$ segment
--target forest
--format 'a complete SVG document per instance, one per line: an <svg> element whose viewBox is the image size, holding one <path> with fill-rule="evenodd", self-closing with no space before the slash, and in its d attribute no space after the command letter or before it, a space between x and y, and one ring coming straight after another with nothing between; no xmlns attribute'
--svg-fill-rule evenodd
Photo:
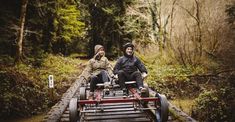
<svg viewBox="0 0 235 122"><path fill-rule="evenodd" d="M225 121L230 122L235 121L235 28L235 0L8 0L6 1L1 1L0 8L0 101L0 120L8 120L8 118L25 118L37 115L43 115L59 100L63 94L79 76L85 67L88 60L94 56L94 46L100 44L104 46L107 58L114 64L118 58L123 55L122 50L123 43L132 42L135 46L135 55L143 61L149 72L149 77L144 81L154 90L166 94L168 100L180 108L193 118L199 121ZM55 88L51 97L48 85L48 75L54 75L55 79Z"/></svg>

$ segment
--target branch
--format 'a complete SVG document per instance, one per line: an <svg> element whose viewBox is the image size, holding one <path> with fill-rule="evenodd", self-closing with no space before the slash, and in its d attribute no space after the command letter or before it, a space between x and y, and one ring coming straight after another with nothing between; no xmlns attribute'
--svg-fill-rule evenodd
<svg viewBox="0 0 235 122"><path fill-rule="evenodd" d="M149 20L149 18L144 14L140 12L139 12L133 8L129 6L128 5L128 10L127 15L132 15L130 16L135 15L137 15L146 20Z"/></svg>
<svg viewBox="0 0 235 122"><path fill-rule="evenodd" d="M182 6L178 5L178 6L186 11L192 18L196 20L197 23L199 23L199 22L198 18L193 15L190 11Z"/></svg>
<svg viewBox="0 0 235 122"><path fill-rule="evenodd" d="M25 33L29 33L38 35L42 35L39 33L37 33L37 31L25 30Z"/></svg>

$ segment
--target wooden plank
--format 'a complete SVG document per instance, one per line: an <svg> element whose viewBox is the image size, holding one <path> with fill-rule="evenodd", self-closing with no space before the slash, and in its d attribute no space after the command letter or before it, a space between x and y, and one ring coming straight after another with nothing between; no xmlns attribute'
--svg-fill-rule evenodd
<svg viewBox="0 0 235 122"><path fill-rule="evenodd" d="M90 121L85 120L84 122L152 122L148 119L144 118L138 118L132 119L134 118L130 119L120 119L122 118L118 119L106 120L98 120L100 121L94 120L88 120Z"/></svg>
<svg viewBox="0 0 235 122"><path fill-rule="evenodd" d="M143 114L143 112L139 111L125 111L121 112L106 112L92 113L85 113L85 116L109 116L118 115L122 115L125 114L123 115L130 114Z"/></svg>
<svg viewBox="0 0 235 122"><path fill-rule="evenodd" d="M85 116L84 119L85 121L94 120L98 120L96 121L101 120L106 120L121 119L129 119L130 120L138 118L138 119L141 118L147 118L146 115L142 114L129 114L131 115L127 114L129 115L122 115L108 116Z"/></svg>
<svg viewBox="0 0 235 122"><path fill-rule="evenodd" d="M81 82L82 82L83 78L80 77L80 78L75 81L71 86L63 95L60 101L55 104L52 108L47 114L43 121L52 122L58 122L60 119L65 110L66 110L70 100L71 100L71 99L76 93L79 87Z"/></svg>

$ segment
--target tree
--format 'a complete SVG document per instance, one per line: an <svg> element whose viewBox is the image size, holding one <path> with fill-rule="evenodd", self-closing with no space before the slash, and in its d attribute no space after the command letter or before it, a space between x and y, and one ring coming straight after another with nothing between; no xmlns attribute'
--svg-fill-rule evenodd
<svg viewBox="0 0 235 122"><path fill-rule="evenodd" d="M92 56L94 51L93 50L94 45L98 44L102 44L105 48L108 56L110 56L119 55L122 49L122 46L124 42L128 40L132 40L132 36L126 33L125 32L124 21L123 19L125 15L127 5L131 3L129 0L119 0L121 1L113 0L106 1L90 0L86 0L84 1L80 1L88 8L86 8L89 13L88 20L88 30L89 50L89 57L91 57Z"/></svg>
<svg viewBox="0 0 235 122"><path fill-rule="evenodd" d="M77 7L75 1L69 0L56 0L55 7L55 14L54 12L55 17L53 21L53 23L54 31L52 32L53 50L56 53L61 53L65 55L69 54L68 53L68 44L72 42L73 41L79 41L78 38L84 35L84 26L85 24L80 20L80 16L81 18L80 12Z"/></svg>
<svg viewBox="0 0 235 122"><path fill-rule="evenodd" d="M22 60L22 58L23 50L22 52L23 46L23 42L24 32L24 28L26 13L27 8L28 0L22 0L21 10L20 17L20 29L18 37L17 45L16 56L16 62L18 62Z"/></svg>

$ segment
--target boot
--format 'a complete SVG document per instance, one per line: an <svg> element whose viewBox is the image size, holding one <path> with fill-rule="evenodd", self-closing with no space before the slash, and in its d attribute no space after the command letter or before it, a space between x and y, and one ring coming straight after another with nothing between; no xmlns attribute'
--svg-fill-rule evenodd
<svg viewBox="0 0 235 122"><path fill-rule="evenodd" d="M104 89L109 89L110 83L108 82L104 82Z"/></svg>
<svg viewBox="0 0 235 122"><path fill-rule="evenodd" d="M126 88L123 88L123 96L128 96L128 93Z"/></svg>
<svg viewBox="0 0 235 122"><path fill-rule="evenodd" d="M95 99L94 98L94 92L90 92L89 95L88 99L91 100Z"/></svg>
<svg viewBox="0 0 235 122"><path fill-rule="evenodd" d="M142 87L139 88L139 89L141 93L146 93L147 91L147 89Z"/></svg>

